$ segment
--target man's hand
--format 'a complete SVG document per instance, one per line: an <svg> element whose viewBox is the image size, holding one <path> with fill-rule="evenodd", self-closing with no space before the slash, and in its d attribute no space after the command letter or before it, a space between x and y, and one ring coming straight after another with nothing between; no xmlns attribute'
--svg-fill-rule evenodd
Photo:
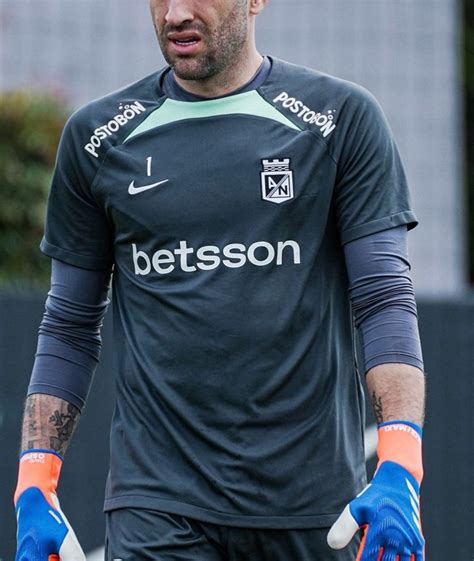
<svg viewBox="0 0 474 561"><path fill-rule="evenodd" d="M85 561L85 556L70 525L60 508L58 499L55 492L63 459L55 452L48 450L35 449L24 452L21 456L17 488L15 494L15 505L17 520L17 552L15 561Z"/></svg>
<svg viewBox="0 0 474 561"><path fill-rule="evenodd" d="M335 549L346 547L357 531L363 527L364 535L356 561L423 561L424 540L421 532L419 501L419 485L415 478L399 464L388 461L381 464L373 480L345 509L331 529L328 536L328 544Z"/></svg>
<svg viewBox="0 0 474 561"><path fill-rule="evenodd" d="M328 544L335 549L343 549L360 529L365 530L356 561L424 561L424 539L422 533L420 518L419 491L423 475L421 448L422 429L417 425L406 421L392 421L379 425L377 450L379 461L375 475L371 483L353 500L348 504L341 515L331 528L328 535Z"/></svg>

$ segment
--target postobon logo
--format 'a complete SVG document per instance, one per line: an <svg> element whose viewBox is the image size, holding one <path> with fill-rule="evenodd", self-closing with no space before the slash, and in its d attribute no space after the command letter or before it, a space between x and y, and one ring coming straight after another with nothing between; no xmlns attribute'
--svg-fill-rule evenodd
<svg viewBox="0 0 474 561"><path fill-rule="evenodd" d="M106 124L99 127L94 130L94 134L89 138L89 143L84 146L84 149L89 153L98 159L98 150L101 146L104 139L119 131L121 127L122 127L137 116L146 111L146 108L139 102L135 101L129 105L120 105L119 107L120 113L116 115Z"/></svg>
<svg viewBox="0 0 474 561"><path fill-rule="evenodd" d="M309 108L302 101L291 96L286 92L282 92L272 101L275 103L280 103L285 108L289 110L305 122L317 127L324 137L326 137L333 132L336 127L334 120L334 115L337 111L333 109L323 112L317 112Z"/></svg>
<svg viewBox="0 0 474 561"><path fill-rule="evenodd" d="M215 245L202 246L196 250L188 246L186 241L180 241L179 248L173 250L159 249L151 255L144 251L139 249L136 244L131 244L132 256L135 275L145 276L154 271L161 275L167 275L179 268L184 272L194 273L200 270L207 271L215 269L222 265L228 268L240 268L248 264L259 267L268 266L272 264L279 266L286 264L297 265L301 263L301 252L299 244L295 240L278 241L276 246L266 241L258 241L251 244L248 248L242 243L232 243L225 246L221 249Z"/></svg>

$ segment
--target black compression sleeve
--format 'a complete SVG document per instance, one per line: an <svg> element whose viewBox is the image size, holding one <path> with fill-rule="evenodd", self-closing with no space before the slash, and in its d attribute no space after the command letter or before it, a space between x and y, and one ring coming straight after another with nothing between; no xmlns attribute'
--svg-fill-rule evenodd
<svg viewBox="0 0 474 561"><path fill-rule="evenodd" d="M101 345L100 328L109 302L107 296L110 277L110 271L88 270L69 265L57 260L52 260L51 288L46 301L44 316L40 325L36 356L27 395L34 393L44 393L62 398L82 409L88 394L94 373L99 357Z"/></svg>
<svg viewBox="0 0 474 561"><path fill-rule="evenodd" d="M406 363L423 370L423 362L417 322L417 311L410 273L407 244L407 226L400 226L363 237L346 244L344 248L350 286L350 294L355 322L360 334L364 358L365 372L377 365L385 363Z"/></svg>

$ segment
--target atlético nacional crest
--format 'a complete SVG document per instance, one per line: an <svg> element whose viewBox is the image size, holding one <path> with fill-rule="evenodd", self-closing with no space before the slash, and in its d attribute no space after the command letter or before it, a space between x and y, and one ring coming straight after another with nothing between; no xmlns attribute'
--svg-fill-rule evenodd
<svg viewBox="0 0 474 561"><path fill-rule="evenodd" d="M261 173L261 187L263 200L277 204L281 204L294 198L293 172L290 168L290 159L286 158L281 160L262 160L263 171Z"/></svg>

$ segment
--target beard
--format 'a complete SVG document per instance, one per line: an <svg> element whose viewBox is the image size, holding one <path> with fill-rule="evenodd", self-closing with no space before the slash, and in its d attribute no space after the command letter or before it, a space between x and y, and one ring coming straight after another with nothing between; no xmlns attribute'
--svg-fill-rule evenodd
<svg viewBox="0 0 474 561"><path fill-rule="evenodd" d="M247 0L237 0L236 4L225 19L220 23L218 28L210 29L204 24L199 22L186 24L177 28L165 26L160 30L155 27L161 50L166 61L178 78L185 80L205 80L213 77L234 66L240 57L248 35ZM170 53L167 34L174 31L196 31L201 35L202 50L199 54L187 56Z"/></svg>

